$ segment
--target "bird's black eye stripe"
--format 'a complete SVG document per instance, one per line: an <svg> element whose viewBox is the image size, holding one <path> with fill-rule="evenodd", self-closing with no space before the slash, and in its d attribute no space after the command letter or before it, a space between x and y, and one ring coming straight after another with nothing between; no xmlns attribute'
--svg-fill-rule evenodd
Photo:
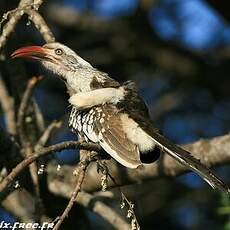
<svg viewBox="0 0 230 230"><path fill-rule="evenodd" d="M59 48L55 49L56 56L57 55L62 55L63 54L63 50Z"/></svg>

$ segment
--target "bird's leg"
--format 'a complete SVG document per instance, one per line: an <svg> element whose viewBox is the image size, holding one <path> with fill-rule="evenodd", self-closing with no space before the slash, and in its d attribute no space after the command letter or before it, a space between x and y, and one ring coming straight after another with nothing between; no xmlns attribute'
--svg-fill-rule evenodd
<svg viewBox="0 0 230 230"><path fill-rule="evenodd" d="M100 173L101 171L102 175L101 180L102 191L106 191L106 190L108 186L108 184L109 170L105 162L100 160L97 160L97 172Z"/></svg>
<svg viewBox="0 0 230 230"><path fill-rule="evenodd" d="M104 161L100 159L99 159L96 161L97 165L97 172L100 173L101 172L103 174L108 174L109 171L107 166L105 162L106 161Z"/></svg>
<svg viewBox="0 0 230 230"><path fill-rule="evenodd" d="M93 90L89 92L82 92L72 95L69 100L69 103L76 107L78 110L82 110L90 108L97 105L101 105L107 103L117 104L119 101L123 100L125 93L125 91L123 87L118 87L120 88L105 88Z"/></svg>

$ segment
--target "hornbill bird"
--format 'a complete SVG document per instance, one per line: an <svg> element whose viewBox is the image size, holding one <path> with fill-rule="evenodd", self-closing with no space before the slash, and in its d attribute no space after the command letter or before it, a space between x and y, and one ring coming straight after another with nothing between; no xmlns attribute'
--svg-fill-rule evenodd
<svg viewBox="0 0 230 230"><path fill-rule="evenodd" d="M21 48L15 51L11 56L12 58L21 57L33 59L39 61L44 67L52 72L65 82L68 92L70 96L69 101L72 106L72 109L69 120L69 125L73 132L80 136L84 136L87 140L98 144L109 154L122 165L131 168L136 168L144 163L150 163L155 161L159 156L161 152L167 153L176 160L201 176L211 187L225 192L230 193L229 187L225 184L197 159L193 157L190 153L176 145L160 134L158 130L153 127L147 108L145 104L138 94L134 83L129 81L121 84L109 77L109 75L96 69L90 64L65 45L56 42L46 44L43 46L30 46Z"/></svg>

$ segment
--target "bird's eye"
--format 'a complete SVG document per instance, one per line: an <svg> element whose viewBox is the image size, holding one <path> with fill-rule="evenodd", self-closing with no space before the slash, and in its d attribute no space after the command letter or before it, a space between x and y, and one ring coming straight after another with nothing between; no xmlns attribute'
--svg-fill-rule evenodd
<svg viewBox="0 0 230 230"><path fill-rule="evenodd" d="M59 48L55 50L56 55L62 55L63 54L63 50Z"/></svg>

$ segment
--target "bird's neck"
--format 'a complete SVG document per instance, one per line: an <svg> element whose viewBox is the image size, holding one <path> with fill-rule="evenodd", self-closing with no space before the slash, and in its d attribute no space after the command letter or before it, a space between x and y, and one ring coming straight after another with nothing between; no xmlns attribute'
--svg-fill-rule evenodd
<svg viewBox="0 0 230 230"><path fill-rule="evenodd" d="M92 89L91 84L93 80L93 75L94 77L93 71L89 69L77 69L76 71L72 72L72 71L67 73L66 76L66 84L70 95L76 94L82 92L90 92Z"/></svg>

